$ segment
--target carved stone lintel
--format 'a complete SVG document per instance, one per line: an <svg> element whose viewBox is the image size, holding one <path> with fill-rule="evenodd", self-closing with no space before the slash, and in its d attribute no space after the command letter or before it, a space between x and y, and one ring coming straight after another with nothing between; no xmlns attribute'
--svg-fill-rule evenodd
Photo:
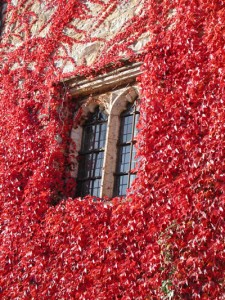
<svg viewBox="0 0 225 300"><path fill-rule="evenodd" d="M136 81L137 76L139 76L142 72L140 69L141 63L137 62L123 67L103 75L98 76L93 79L85 79L80 81L76 78L63 82L68 85L72 96L75 97L79 96L82 97L92 94L91 95L104 93L110 90L113 90L122 86L125 86L126 84L130 84Z"/></svg>

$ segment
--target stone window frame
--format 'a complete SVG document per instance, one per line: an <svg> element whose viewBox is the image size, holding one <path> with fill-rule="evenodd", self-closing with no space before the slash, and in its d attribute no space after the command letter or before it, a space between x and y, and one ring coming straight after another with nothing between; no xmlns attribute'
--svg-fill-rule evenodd
<svg viewBox="0 0 225 300"><path fill-rule="evenodd" d="M114 174L116 170L117 158L117 143L119 139L120 125L120 115L125 109L126 111L127 103L133 103L140 95L139 87L137 86L136 79L141 73L140 67L141 63L137 63L129 64L106 74L98 76L91 80L87 79L78 80L80 79L78 78L71 79L65 82L69 88L71 94L73 98L76 98L77 104L77 109L74 114L74 125L71 132L71 136L72 142L70 147L71 165L73 166L70 171L70 176L76 179L78 172L78 166L77 159L81 147L82 133L82 125L88 117L89 113L94 111L98 105L108 116L107 132L106 136L105 153L103 164L100 197L107 197L112 198L114 190ZM77 114L81 110L82 113L77 124Z"/></svg>

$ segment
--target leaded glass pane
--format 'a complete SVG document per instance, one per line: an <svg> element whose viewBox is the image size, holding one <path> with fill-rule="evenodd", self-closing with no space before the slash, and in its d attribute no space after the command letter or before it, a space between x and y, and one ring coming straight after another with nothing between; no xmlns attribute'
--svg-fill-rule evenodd
<svg viewBox="0 0 225 300"><path fill-rule="evenodd" d="M121 196L123 196L127 193L126 192L128 185L128 175L122 175L124 176L120 176L119 179L119 194L117 195Z"/></svg>
<svg viewBox="0 0 225 300"><path fill-rule="evenodd" d="M124 196L126 193L126 189L130 186L136 175L131 171L135 168L136 162L136 157L135 159L136 153L135 142L134 138L137 132L136 126L139 118L139 112L136 105L137 101L132 104L129 103L126 110L121 114L120 133L118 148L118 154L117 167L115 177L115 181L114 196Z"/></svg>
<svg viewBox="0 0 225 300"><path fill-rule="evenodd" d="M94 113L90 114L88 119L85 124L83 128L82 147L81 146L80 157L78 175L77 184L78 182L77 192L77 196L84 196L88 194L95 196L99 196L100 192L102 172L103 161L104 155L104 150L106 138L107 120L107 116L97 108Z"/></svg>
<svg viewBox="0 0 225 300"><path fill-rule="evenodd" d="M83 155L80 157L80 161L79 176L81 178L87 178L91 176L92 164L92 153L88 153L90 154Z"/></svg>
<svg viewBox="0 0 225 300"><path fill-rule="evenodd" d="M122 118L121 123L121 142L124 143L131 141L132 137L132 127L133 119L132 117L134 116L126 116Z"/></svg>
<svg viewBox="0 0 225 300"><path fill-rule="evenodd" d="M94 156L94 160L93 158L94 165L92 166L93 172L93 176L96 177L102 176L102 168L103 164L104 152L98 152L100 153L95 153Z"/></svg>
<svg viewBox="0 0 225 300"><path fill-rule="evenodd" d="M120 152L119 165L119 172L127 172L129 171L130 157L130 147L132 146L128 145L124 145L126 146L121 146Z"/></svg>
<svg viewBox="0 0 225 300"><path fill-rule="evenodd" d="M134 169L137 161L136 158L136 149L135 145L132 145L132 149L131 164L131 170Z"/></svg>
<svg viewBox="0 0 225 300"><path fill-rule="evenodd" d="M133 181L136 177L138 175L134 174L130 174L130 179L128 188L129 187L130 187Z"/></svg>
<svg viewBox="0 0 225 300"><path fill-rule="evenodd" d="M97 197L101 196L100 195L101 179L95 179L97 180L93 180L92 183L92 195Z"/></svg>
<svg viewBox="0 0 225 300"><path fill-rule="evenodd" d="M107 125L106 123L102 123L100 126L99 142L99 147L100 149L104 147L105 145L106 135Z"/></svg>
<svg viewBox="0 0 225 300"><path fill-rule="evenodd" d="M88 151L93 149L93 145L95 136L94 132L95 128L95 126L86 126L85 128L84 126L83 133L83 138L82 149L86 149L84 150Z"/></svg>

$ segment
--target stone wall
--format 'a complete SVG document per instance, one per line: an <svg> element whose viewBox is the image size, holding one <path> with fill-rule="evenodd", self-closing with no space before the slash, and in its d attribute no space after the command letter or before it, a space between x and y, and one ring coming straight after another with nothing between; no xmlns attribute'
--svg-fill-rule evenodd
<svg viewBox="0 0 225 300"><path fill-rule="evenodd" d="M21 1L13 0L5 22L3 41L7 43L7 54L16 53L17 49L23 48L23 57L18 57L18 61L10 68L14 69L26 67L28 69L38 70L39 57L35 57L34 61L29 54L35 52L43 54L51 44L56 45L52 50L50 65L54 62L62 77L58 76L70 89L72 96L76 98L78 106L75 110L75 114L82 104L87 117L93 106L99 105L110 116L107 131L106 153L103 165L103 175L101 187L101 196L113 197L113 174L116 168L117 150L117 143L119 132L120 114L126 107L128 102L132 103L138 98L139 90L135 81L140 72L140 62L132 64L127 62L122 68L97 77L93 80L88 79L80 80L79 77L75 77L73 72L77 66L91 66L102 59L102 55L108 51L113 53L114 41L116 36L120 35L116 46L126 44L126 39L130 38L129 42L119 54L119 58L127 61L130 55L141 54L150 38L150 33L145 30L136 36L134 31L128 37L126 33L127 26L132 25L136 17L141 18L143 5L147 0L120 0L111 12L110 0L104 0L109 4L106 11L99 5L86 1L89 11L85 19L75 19L62 29L59 42L54 40L54 26L61 26L57 18L57 5L49 6L48 1L39 1L29 0L20 5ZM70 136L74 142L70 147L71 164L70 177L77 178L77 157L80 149L82 132L82 123L74 125ZM65 6L65 19L69 8ZM39 120L47 115L39 114ZM45 69L41 71L45 74L47 63ZM93 101L89 99L94 95ZM44 45L43 50L40 43ZM106 18L104 17L110 11ZM72 71L72 75L68 75Z"/></svg>
<svg viewBox="0 0 225 300"><path fill-rule="evenodd" d="M143 7L145 0L132 0L128 1L120 1L111 13L104 19L105 14L113 8L109 5L105 12L100 5L85 1L90 11L88 19L82 20L75 19L70 24L63 32L69 39L73 40L72 45L68 46L68 43L63 41L55 52L55 63L57 67L62 69L64 73L73 72L76 66L84 65L89 66L100 59L103 51L108 52L113 46L113 38L121 31L123 31L125 24L132 23L135 16L141 16ZM31 0L22 5L19 5L19 0L13 0L14 9L9 10L8 17L5 21L5 26L4 31L6 34L7 39L10 43L9 51L13 51L22 45L28 39L30 44L35 39L42 39L48 37L57 13L57 6L48 6L47 2ZM145 32L132 42L129 48L134 53L140 53L151 36ZM28 20L31 30L27 30L23 24L19 23L18 18L14 16L15 12L24 19ZM120 53L121 58L128 58L128 53ZM12 25L8 23L13 17L15 20ZM67 8L65 6L65 16L67 12ZM105 3L111 3L107 0L104 0ZM121 36L121 44L124 39ZM102 23L99 21L103 19L105 20Z"/></svg>

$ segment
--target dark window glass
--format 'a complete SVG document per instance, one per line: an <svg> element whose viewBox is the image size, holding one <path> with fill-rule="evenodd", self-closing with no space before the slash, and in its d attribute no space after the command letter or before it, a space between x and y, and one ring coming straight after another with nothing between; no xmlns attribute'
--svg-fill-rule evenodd
<svg viewBox="0 0 225 300"><path fill-rule="evenodd" d="M133 169L135 168L136 162L135 156L136 154L135 142L134 138L137 133L137 128L136 126L139 118L138 99L133 104L129 103L126 110L121 114L120 119L120 134L118 146L118 155L116 171L115 177L114 192L114 196L125 196L127 188L129 188L136 175Z"/></svg>
<svg viewBox="0 0 225 300"><path fill-rule="evenodd" d="M102 175L102 170L104 155L104 150L106 138L107 122L107 116L97 108L96 108L95 112L89 115L88 119L83 127L83 132L81 149L79 157L79 163L77 183L77 191L76 196L84 196L89 194L93 196L100 197L100 191Z"/></svg>
<svg viewBox="0 0 225 300"><path fill-rule="evenodd" d="M1 35L4 23L3 20L4 22L4 16L6 9L7 5L6 1L0 1L0 35Z"/></svg>

